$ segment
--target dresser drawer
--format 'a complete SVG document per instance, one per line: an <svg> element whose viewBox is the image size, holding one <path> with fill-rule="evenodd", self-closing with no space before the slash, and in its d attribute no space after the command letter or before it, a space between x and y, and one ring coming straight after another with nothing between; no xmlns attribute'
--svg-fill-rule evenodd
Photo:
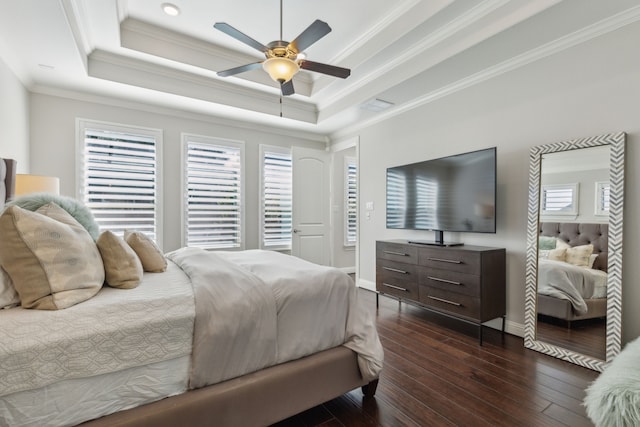
<svg viewBox="0 0 640 427"><path fill-rule="evenodd" d="M429 307L458 316L464 317L474 321L479 321L480 317L480 299L467 295L455 293L440 289L428 286L420 286L419 293L420 302Z"/></svg>
<svg viewBox="0 0 640 427"><path fill-rule="evenodd" d="M481 265L480 254L475 252L469 251L444 248L435 249L433 248L420 248L418 255L418 265L439 269L454 270L458 272L470 274L479 274Z"/></svg>
<svg viewBox="0 0 640 427"><path fill-rule="evenodd" d="M480 276L471 274L461 273L456 271L422 267L418 267L419 284L444 290L450 292L458 293L477 297L481 297L480 288Z"/></svg>
<svg viewBox="0 0 640 427"><path fill-rule="evenodd" d="M385 242L380 242L376 242L376 258L380 260L387 260L396 261L409 264L417 264L418 260L418 248L405 244Z"/></svg>
<svg viewBox="0 0 640 427"><path fill-rule="evenodd" d="M386 260L379 260L377 265L376 274L376 289L380 292L393 295L405 299L417 300L419 298L418 287L418 275L416 270L416 266L408 264L399 263Z"/></svg>

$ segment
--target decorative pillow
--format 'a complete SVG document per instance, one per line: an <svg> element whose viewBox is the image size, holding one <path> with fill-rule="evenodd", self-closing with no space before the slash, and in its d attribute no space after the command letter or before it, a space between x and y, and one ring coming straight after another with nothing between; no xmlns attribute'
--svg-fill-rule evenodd
<svg viewBox="0 0 640 427"><path fill-rule="evenodd" d="M539 250L549 250L556 249L556 243L557 239L555 237L545 236L540 236L539 239Z"/></svg>
<svg viewBox="0 0 640 427"><path fill-rule="evenodd" d="M100 231L92 213L83 203L73 198L47 193L34 193L27 195L18 197L6 204L9 206L17 206L30 211L35 211L42 206L52 202L66 211L80 223L90 234L94 241L98 238Z"/></svg>
<svg viewBox="0 0 640 427"><path fill-rule="evenodd" d="M16 306L20 304L20 300L18 295L14 287L10 277L4 269L0 267L0 308L10 308Z"/></svg>
<svg viewBox="0 0 640 427"><path fill-rule="evenodd" d="M100 290L104 281L104 268L98 249L88 232L68 213L54 203L50 203L33 212L14 206L8 207L0 217L0 234L3 238L0 248L0 264L10 276L24 308L52 310L66 308L91 298Z"/></svg>
<svg viewBox="0 0 640 427"><path fill-rule="evenodd" d="M548 251L548 254L546 259L557 261L565 261L566 249L554 249Z"/></svg>
<svg viewBox="0 0 640 427"><path fill-rule="evenodd" d="M593 251L593 244L578 246L566 249L565 260L568 263L578 266L588 267L589 265L590 257Z"/></svg>
<svg viewBox="0 0 640 427"><path fill-rule="evenodd" d="M568 249L572 247L568 243L563 240L559 238L556 239L556 244L555 248L558 249Z"/></svg>
<svg viewBox="0 0 640 427"><path fill-rule="evenodd" d="M130 231L126 230L124 235L126 241L140 258L144 271L149 272L164 272L167 267L167 262L163 254L155 243L147 236L143 233L138 231Z"/></svg>
<svg viewBox="0 0 640 427"><path fill-rule="evenodd" d="M101 233L96 243L101 255L105 270L106 280L107 284L112 287L124 289L129 289L137 287L143 276L143 267L138 257L132 248L121 238L110 231L106 231Z"/></svg>
<svg viewBox="0 0 640 427"><path fill-rule="evenodd" d="M593 268L595 262L598 256L598 254L591 254L589 258L589 263L588 268Z"/></svg>

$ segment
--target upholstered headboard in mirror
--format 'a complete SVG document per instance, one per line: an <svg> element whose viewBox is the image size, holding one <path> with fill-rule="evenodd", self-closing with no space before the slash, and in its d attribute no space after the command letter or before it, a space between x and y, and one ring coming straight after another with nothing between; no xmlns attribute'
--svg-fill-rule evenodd
<svg viewBox="0 0 640 427"><path fill-rule="evenodd" d="M608 255L608 224L594 223L567 223L545 222L540 224L539 232L541 236L555 237L562 240L567 243L572 247L591 244L594 248L592 253L598 255L592 267L598 270L607 271Z"/></svg>
<svg viewBox="0 0 640 427"><path fill-rule="evenodd" d="M5 202L12 198L14 195L15 187L16 167L17 161L12 159L4 159L0 158L0 208L4 206Z"/></svg>

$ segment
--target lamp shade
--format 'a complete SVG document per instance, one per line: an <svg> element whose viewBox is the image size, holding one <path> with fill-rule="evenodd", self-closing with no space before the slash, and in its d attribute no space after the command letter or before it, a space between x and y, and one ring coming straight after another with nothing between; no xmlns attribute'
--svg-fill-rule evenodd
<svg viewBox="0 0 640 427"><path fill-rule="evenodd" d="M59 178L57 177L23 174L16 174L16 183L15 194L16 196L39 192L52 193L58 195L59 193Z"/></svg>
<svg viewBox="0 0 640 427"><path fill-rule="evenodd" d="M279 57L273 57L263 61L263 68L270 76L273 80L282 84L290 80L300 69L298 64L291 59Z"/></svg>

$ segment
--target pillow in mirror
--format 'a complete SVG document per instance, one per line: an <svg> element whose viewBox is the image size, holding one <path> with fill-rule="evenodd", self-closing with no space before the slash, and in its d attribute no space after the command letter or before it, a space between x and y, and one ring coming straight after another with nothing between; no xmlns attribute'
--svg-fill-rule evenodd
<svg viewBox="0 0 640 427"><path fill-rule="evenodd" d="M555 237L547 236L540 236L539 239L539 244L538 249L541 250L549 250L556 249L556 244L557 240Z"/></svg>
<svg viewBox="0 0 640 427"><path fill-rule="evenodd" d="M564 249L541 250L539 252L539 258L544 259L556 261L563 261L564 263L565 259L566 249L562 248Z"/></svg>
<svg viewBox="0 0 640 427"><path fill-rule="evenodd" d="M565 260L568 263L578 266L589 267L590 260L590 256L592 255L594 247L591 243L590 245L585 245L577 246L570 248L566 249Z"/></svg>

